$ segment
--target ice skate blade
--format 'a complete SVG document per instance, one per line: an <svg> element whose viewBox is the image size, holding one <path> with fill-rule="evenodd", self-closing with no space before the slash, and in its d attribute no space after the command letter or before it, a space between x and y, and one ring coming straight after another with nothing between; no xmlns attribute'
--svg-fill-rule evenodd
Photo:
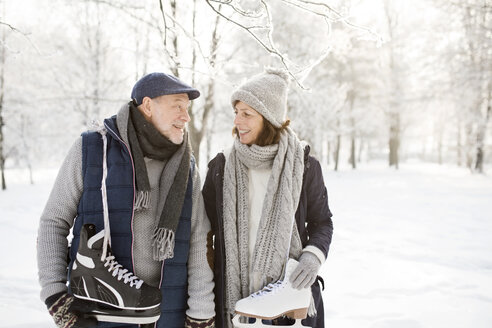
<svg viewBox="0 0 492 328"><path fill-rule="evenodd" d="M156 322L160 317L160 314L152 317L129 317L117 316L117 317L109 315L101 314L95 314L94 317L99 321L109 322L120 323L143 324L148 324Z"/></svg>
<svg viewBox="0 0 492 328"><path fill-rule="evenodd" d="M239 314L237 314L233 317L232 321L235 328L249 328L260 327L264 328L266 327L270 327L270 325L266 325L262 323L262 319L257 317L254 323L243 323L239 322L239 318L243 315ZM295 323L294 324L289 326L277 325L274 327L284 328L288 328L295 327L302 328L302 327L306 328L310 328L311 327L302 325L302 319L296 319Z"/></svg>
<svg viewBox="0 0 492 328"><path fill-rule="evenodd" d="M308 308L302 308L298 309L293 309L279 314L275 316L270 317L266 316L261 316L250 313L246 313L241 311L234 311L238 314L247 317L251 317L269 320L272 320L278 318L282 316L286 316L290 318L297 319L305 319L307 316Z"/></svg>
<svg viewBox="0 0 492 328"><path fill-rule="evenodd" d="M137 324L147 324L156 322L160 317L160 308L155 308L151 310L140 311L122 310L114 308L108 308L110 307L103 308L99 306L99 308L91 311L90 316L95 317L99 321L120 323Z"/></svg>

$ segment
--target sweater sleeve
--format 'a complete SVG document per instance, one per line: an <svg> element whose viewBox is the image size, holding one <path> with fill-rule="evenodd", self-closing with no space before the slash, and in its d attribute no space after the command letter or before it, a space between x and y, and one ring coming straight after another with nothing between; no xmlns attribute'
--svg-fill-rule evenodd
<svg viewBox="0 0 492 328"><path fill-rule="evenodd" d="M41 298L43 302L49 297L57 293L67 291L66 278L68 247L68 242L67 238L77 213L77 209L83 189L82 166L82 137L80 137L72 146L63 163L59 171L50 195L41 217L38 229L37 249L38 276L41 287Z"/></svg>
<svg viewBox="0 0 492 328"><path fill-rule="evenodd" d="M213 274L207 260L207 235L211 228L210 223L205 211L201 190L201 185L197 167L195 167L193 179L193 204L192 213L190 249L188 263L188 292L189 296L188 303L189 307L186 312L187 316L196 319L209 319L215 316L215 312L214 295L213 291L214 287Z"/></svg>

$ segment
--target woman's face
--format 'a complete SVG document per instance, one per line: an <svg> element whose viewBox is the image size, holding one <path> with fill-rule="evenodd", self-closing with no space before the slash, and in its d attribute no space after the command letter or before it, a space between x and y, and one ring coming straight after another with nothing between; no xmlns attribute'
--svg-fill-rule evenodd
<svg viewBox="0 0 492 328"><path fill-rule="evenodd" d="M235 106L235 114L234 125L237 130L239 137L240 142L244 144L251 145L255 143L259 135L263 128L263 116L251 107L244 102L238 101Z"/></svg>

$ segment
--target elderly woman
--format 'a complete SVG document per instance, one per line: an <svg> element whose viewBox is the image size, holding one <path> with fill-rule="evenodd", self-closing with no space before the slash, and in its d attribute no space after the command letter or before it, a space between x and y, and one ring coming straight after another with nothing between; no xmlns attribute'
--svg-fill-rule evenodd
<svg viewBox="0 0 492 328"><path fill-rule="evenodd" d="M333 228L326 190L319 162L309 154L309 147L300 142L295 133L288 126L290 122L286 117L289 77L283 70L268 69L263 73L243 83L232 95L231 100L235 115L233 132L234 140L232 148L218 154L210 163L203 191L206 210L212 225L212 232L208 243L213 248L214 260L216 316L216 327L232 327L231 319L237 301L282 278L287 257L298 260L299 264L287 279L292 289L310 288L312 295L307 318L301 323L311 327L324 327L324 313L318 274L320 268L326 259L331 241ZM286 324L290 319L282 317L267 323L274 325ZM290 300L284 298L281 302L288 313Z"/></svg>

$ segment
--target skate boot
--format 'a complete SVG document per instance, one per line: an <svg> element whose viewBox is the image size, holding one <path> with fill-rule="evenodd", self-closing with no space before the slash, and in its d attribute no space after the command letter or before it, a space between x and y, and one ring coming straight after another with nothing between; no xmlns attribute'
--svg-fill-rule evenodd
<svg viewBox="0 0 492 328"><path fill-rule="evenodd" d="M249 296L238 301L235 306L236 315L234 316L233 321L235 327L266 327L260 322L264 319L270 320L285 316L296 319L295 325L284 327L306 327L301 324L301 320L306 318L311 299L311 287L300 290L294 289L289 281L290 276L299 263L293 259L289 259L287 263L285 272L284 279L268 285L261 290L252 294ZM257 318L253 324L243 323L239 321L240 316L252 318Z"/></svg>
<svg viewBox="0 0 492 328"><path fill-rule="evenodd" d="M160 316L161 291L146 284L131 272L121 266L115 259L108 244L106 249L107 255L102 259L104 243L104 230L96 234L94 224L86 224L81 228L80 240L76 258L73 264L70 278L71 290L75 297L97 303L97 309L90 313L100 321L141 324L156 322Z"/></svg>

